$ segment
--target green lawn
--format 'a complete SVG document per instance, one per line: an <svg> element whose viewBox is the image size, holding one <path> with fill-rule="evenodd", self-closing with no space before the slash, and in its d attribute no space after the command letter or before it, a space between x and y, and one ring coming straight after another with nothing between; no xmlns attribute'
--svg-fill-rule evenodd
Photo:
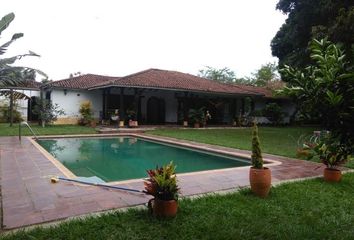
<svg viewBox="0 0 354 240"><path fill-rule="evenodd" d="M36 134L39 135L56 135L77 134L89 134L96 133L95 129L93 128L83 126L73 125L53 125L47 126L43 128L37 124L32 124L31 126ZM14 124L11 128L8 123L0 123L0 136L18 136L19 132L19 129L18 124ZM31 135L31 134L27 127L23 125L22 130L22 135Z"/></svg>
<svg viewBox="0 0 354 240"><path fill-rule="evenodd" d="M251 150L251 128L238 129L233 129L159 129L148 133L150 134L194 141L211 144L246 150ZM302 134L312 134L314 130L319 130L311 127L259 127L259 136L263 152L278 155L296 158L297 140Z"/></svg>
<svg viewBox="0 0 354 240"><path fill-rule="evenodd" d="M85 220L77 220L65 223L58 226L45 229L41 228L26 232L18 232L14 235L4 237L4 239L109 239L250 239L353 239L354 233L353 223L354 219L354 173L345 174L342 182L334 184L326 183L321 179L316 179L293 183L289 183L273 188L270 195L266 200L255 197L247 190L236 193L224 195L214 195L193 200L187 199L181 201L179 212L176 218L171 220L157 220L150 216L146 210L134 210L123 213L113 213L95 218L91 217Z"/></svg>

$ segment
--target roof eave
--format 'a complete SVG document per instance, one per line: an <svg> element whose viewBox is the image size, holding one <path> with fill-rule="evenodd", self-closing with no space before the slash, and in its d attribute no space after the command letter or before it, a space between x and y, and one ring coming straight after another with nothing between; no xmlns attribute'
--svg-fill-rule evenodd
<svg viewBox="0 0 354 240"><path fill-rule="evenodd" d="M187 92L206 93L212 94L231 95L250 96L260 96L260 97L264 96L263 94L249 93L232 93L208 91L196 90L187 89L169 88L155 87L135 86L133 85L129 86L123 85L109 84L111 85L106 85L89 88L87 90L92 91L90 90L95 90L113 87L128 88L138 88L158 90L175 91L182 92L189 91Z"/></svg>

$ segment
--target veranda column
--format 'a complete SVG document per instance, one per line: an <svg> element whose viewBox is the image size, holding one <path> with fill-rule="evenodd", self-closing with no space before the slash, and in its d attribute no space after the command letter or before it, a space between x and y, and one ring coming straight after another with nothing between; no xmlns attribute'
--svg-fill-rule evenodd
<svg viewBox="0 0 354 240"><path fill-rule="evenodd" d="M103 101L102 112L103 110L102 115L102 119L106 119L107 115L106 117L107 114L106 112L107 110L107 105L106 107L107 101L107 92L106 94L107 90L105 89L103 89Z"/></svg>
<svg viewBox="0 0 354 240"><path fill-rule="evenodd" d="M241 101L241 115L243 116L245 113L245 98L242 98Z"/></svg>
<svg viewBox="0 0 354 240"><path fill-rule="evenodd" d="M188 101L188 92L184 92L183 105L183 119L184 117L183 121L186 121L188 118L188 107L187 109Z"/></svg>
<svg viewBox="0 0 354 240"><path fill-rule="evenodd" d="M125 119L125 114L124 99L124 88L120 88L120 98L119 111L120 119L123 119L121 120Z"/></svg>
<svg viewBox="0 0 354 240"><path fill-rule="evenodd" d="M139 112L141 111L139 111L140 109L139 110L140 106L139 107L140 94L141 94L139 90L135 88L134 91L134 108L135 108L134 110L136 114L136 119L134 120L137 120L137 122L140 114Z"/></svg>

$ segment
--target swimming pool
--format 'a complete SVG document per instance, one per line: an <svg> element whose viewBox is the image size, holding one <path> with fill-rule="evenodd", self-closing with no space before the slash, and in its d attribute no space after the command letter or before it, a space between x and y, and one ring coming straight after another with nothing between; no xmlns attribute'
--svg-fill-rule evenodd
<svg viewBox="0 0 354 240"><path fill-rule="evenodd" d="M247 166L251 165L249 160L188 148L148 140L140 138L128 137L96 138L69 138L47 139L39 139L37 142L47 151L75 175L85 177L97 176L107 182L141 178L145 178L147 175L146 170L154 168L158 166L164 165L172 161L177 165L176 173L184 173Z"/></svg>

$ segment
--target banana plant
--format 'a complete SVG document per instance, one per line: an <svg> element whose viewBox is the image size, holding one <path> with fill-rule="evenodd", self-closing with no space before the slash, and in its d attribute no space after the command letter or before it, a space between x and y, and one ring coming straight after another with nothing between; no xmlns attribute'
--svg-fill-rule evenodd
<svg viewBox="0 0 354 240"><path fill-rule="evenodd" d="M40 70L27 67L17 66L13 66L14 63L24 57L29 57L27 56L36 57L41 56L31 51L25 54L22 54L6 58L2 57L7 51L10 45L15 41L25 35L22 33L15 33L10 40L0 45L0 87L11 86L16 86L20 84L25 81L27 76L32 73L37 73L47 78L46 74ZM9 13L3 17L0 21L0 37L4 29L5 31L15 17L15 13Z"/></svg>

